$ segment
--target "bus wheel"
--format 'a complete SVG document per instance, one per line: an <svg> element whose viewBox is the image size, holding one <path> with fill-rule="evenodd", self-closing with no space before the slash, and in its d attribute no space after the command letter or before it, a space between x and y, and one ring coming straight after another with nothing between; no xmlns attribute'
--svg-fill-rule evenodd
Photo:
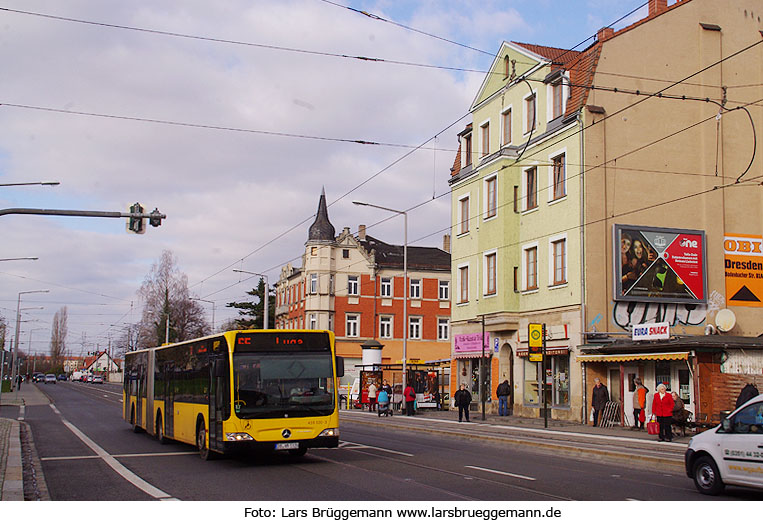
<svg viewBox="0 0 763 527"><path fill-rule="evenodd" d="M155 432L156 430L156 437L160 444L167 444L168 441L163 432L163 426L161 413L157 413Z"/></svg>
<svg viewBox="0 0 763 527"><path fill-rule="evenodd" d="M136 418L135 406L133 405L131 409L131 414L130 423L132 427L132 431L135 433L139 433L141 430L139 426L137 425Z"/></svg>
<svg viewBox="0 0 763 527"><path fill-rule="evenodd" d="M297 449L288 451L291 456L296 457L301 457L305 455L307 451L307 447L304 447L304 446Z"/></svg>
<svg viewBox="0 0 763 527"><path fill-rule="evenodd" d="M197 447L199 451L200 456L202 460L206 461L210 460L214 458L214 454L207 448L206 443L206 431L203 420L200 420L197 426Z"/></svg>

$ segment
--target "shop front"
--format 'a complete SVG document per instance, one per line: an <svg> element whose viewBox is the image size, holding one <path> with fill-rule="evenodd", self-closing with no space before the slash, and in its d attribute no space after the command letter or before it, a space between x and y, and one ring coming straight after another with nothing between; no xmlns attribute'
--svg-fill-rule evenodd
<svg viewBox="0 0 763 527"><path fill-rule="evenodd" d="M454 335L454 347L452 357L456 380L453 387L455 391L463 383L472 394L472 407L476 410L483 398L487 406L492 402L492 395L491 384L493 368L493 355L490 345L490 333L474 333L468 334Z"/></svg>

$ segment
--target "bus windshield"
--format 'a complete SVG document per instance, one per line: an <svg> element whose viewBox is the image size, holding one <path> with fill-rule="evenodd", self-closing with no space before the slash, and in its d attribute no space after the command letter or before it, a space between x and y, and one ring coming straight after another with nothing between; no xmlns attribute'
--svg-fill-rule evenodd
<svg viewBox="0 0 763 527"><path fill-rule="evenodd" d="M332 415L334 408L334 393L332 356L330 350L303 352L238 352L233 354L234 388L234 408L236 416L243 419L320 416Z"/></svg>

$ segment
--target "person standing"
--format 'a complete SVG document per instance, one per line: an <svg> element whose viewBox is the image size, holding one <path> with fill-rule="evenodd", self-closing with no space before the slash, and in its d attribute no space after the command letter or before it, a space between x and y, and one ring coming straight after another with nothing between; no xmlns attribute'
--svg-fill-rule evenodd
<svg viewBox="0 0 763 527"><path fill-rule="evenodd" d="M470 422L469 413L469 409L472 398L471 393L465 389L465 384L461 383L459 391L458 389L454 394L454 399L455 405L459 410L459 422L462 422L464 415L467 422Z"/></svg>
<svg viewBox="0 0 763 527"><path fill-rule="evenodd" d="M646 419L646 396L648 389L644 386L642 380L637 377L634 380L635 388L633 396L633 405L634 425L632 428L636 430L644 430L644 423ZM641 419L642 413L644 414L644 419Z"/></svg>
<svg viewBox="0 0 763 527"><path fill-rule="evenodd" d="M505 379L497 388L496 393L499 402L498 409L499 416L509 416L508 406L508 402L511 390L509 383L509 381Z"/></svg>
<svg viewBox="0 0 763 527"><path fill-rule="evenodd" d="M672 442L672 425L674 402L673 397L666 392L666 387L663 383L657 386L657 393L655 393L652 405L652 413L656 416L659 426L659 442L665 441Z"/></svg>
<svg viewBox="0 0 763 527"><path fill-rule="evenodd" d="M376 406L377 392L378 391L375 382L372 380L368 387L369 412L373 412Z"/></svg>
<svg viewBox="0 0 763 527"><path fill-rule="evenodd" d="M598 426L598 421L600 413L601 413L609 400L609 394L606 386L602 384L599 378L594 378L595 385L592 393L593 423L594 427Z"/></svg>
<svg viewBox="0 0 763 527"><path fill-rule="evenodd" d="M407 385L404 391L404 394L406 413L407 416L413 416L415 412L414 409L414 404L416 399L416 395L415 391L411 385Z"/></svg>
<svg viewBox="0 0 763 527"><path fill-rule="evenodd" d="M739 408L748 401L753 398L759 394L758 390L755 384L747 383L742 389L737 399L735 408Z"/></svg>

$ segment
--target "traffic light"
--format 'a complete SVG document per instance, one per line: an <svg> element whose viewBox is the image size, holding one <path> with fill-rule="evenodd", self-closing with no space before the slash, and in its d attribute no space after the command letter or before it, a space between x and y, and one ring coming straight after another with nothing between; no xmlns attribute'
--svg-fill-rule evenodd
<svg viewBox="0 0 763 527"><path fill-rule="evenodd" d="M146 230L145 219L140 217L129 217L127 223L127 228L128 230L138 234L143 234ZM144 214L144 207L139 203L137 202L129 207L129 212L133 214Z"/></svg>
<svg viewBox="0 0 763 527"><path fill-rule="evenodd" d="M152 211L150 219L150 225L153 227L157 227L161 225L162 220L162 216L158 208L156 208Z"/></svg>

